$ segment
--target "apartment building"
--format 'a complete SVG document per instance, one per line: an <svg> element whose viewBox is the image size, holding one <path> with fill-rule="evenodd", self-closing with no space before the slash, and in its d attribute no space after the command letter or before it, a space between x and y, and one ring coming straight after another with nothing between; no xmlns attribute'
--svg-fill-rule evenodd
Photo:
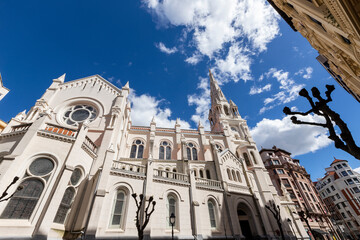
<svg viewBox="0 0 360 240"><path fill-rule="evenodd" d="M335 228L330 221L328 211L318 195L311 180L309 175L304 167L300 165L299 160L291 158L291 154L285 150L278 148L275 146L270 149L261 149L260 154L264 164L269 173L271 180L279 195L285 195L287 192L294 203L298 214L302 211L307 212L309 227L303 219L304 226L308 233L310 235L314 234L313 239L334 239L331 237L336 236Z"/></svg>
<svg viewBox="0 0 360 240"><path fill-rule="evenodd" d="M329 168L325 168L326 172L325 176L316 182L316 187L321 197L329 208L336 225L342 226L341 229L344 233L345 238L360 239L360 202L359 204L360 196L360 174L354 171L350 166L346 160L335 159L331 164Z"/></svg>

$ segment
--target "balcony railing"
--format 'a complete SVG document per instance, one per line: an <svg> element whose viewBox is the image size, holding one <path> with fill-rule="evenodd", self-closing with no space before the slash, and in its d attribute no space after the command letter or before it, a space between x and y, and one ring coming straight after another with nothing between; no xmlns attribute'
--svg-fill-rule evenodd
<svg viewBox="0 0 360 240"><path fill-rule="evenodd" d="M187 183L189 182L189 178L187 174L185 174L174 172L163 170L158 169L154 169L154 177L157 178L162 179L166 179L172 181L178 181Z"/></svg>
<svg viewBox="0 0 360 240"><path fill-rule="evenodd" d="M27 124L23 124L15 126L12 127L10 132L16 132L27 131L31 125L33 123L29 123Z"/></svg>
<svg viewBox="0 0 360 240"><path fill-rule="evenodd" d="M121 171L122 172L135 174L144 175L146 174L146 167L142 165L138 165L129 163L121 162L116 162L114 161L112 165L112 169Z"/></svg>
<svg viewBox="0 0 360 240"><path fill-rule="evenodd" d="M221 182L216 180L207 179L195 177L197 178L195 178L196 182L196 186L199 187L205 187L209 188L222 189Z"/></svg>
<svg viewBox="0 0 360 240"><path fill-rule="evenodd" d="M77 131L75 130L52 124L46 124L44 131L50 132L55 134L64 136L71 137L75 138L77 134Z"/></svg>
<svg viewBox="0 0 360 240"><path fill-rule="evenodd" d="M88 148L94 153L96 154L98 149L98 148L95 144L90 138L86 136L83 144Z"/></svg>

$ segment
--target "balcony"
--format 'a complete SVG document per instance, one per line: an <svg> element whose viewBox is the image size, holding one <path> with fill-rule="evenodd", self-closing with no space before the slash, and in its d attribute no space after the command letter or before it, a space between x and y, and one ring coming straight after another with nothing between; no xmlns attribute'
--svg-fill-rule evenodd
<svg viewBox="0 0 360 240"><path fill-rule="evenodd" d="M189 178L187 174L185 174L174 172L163 170L158 169L154 169L154 181L162 182L167 183L178 185L186 185L186 186L190 185L189 182Z"/></svg>
<svg viewBox="0 0 360 240"><path fill-rule="evenodd" d="M84 141L82 145L82 147L88 154L94 158L97 157L97 152L98 148L95 144L90 138L86 136Z"/></svg>
<svg viewBox="0 0 360 240"><path fill-rule="evenodd" d="M46 124L45 128L41 130L38 131L38 135L49 138L67 142L74 142L77 135L77 131L73 129L67 128L60 126L52 124Z"/></svg>
<svg viewBox="0 0 360 240"><path fill-rule="evenodd" d="M143 165L132 164L130 163L113 161L111 171L113 174L120 175L133 178L144 179L146 175L146 167Z"/></svg>
<svg viewBox="0 0 360 240"><path fill-rule="evenodd" d="M24 134L29 128L32 124L33 123L26 123L28 124L23 124L15 126L12 126L9 132L8 133L4 133L0 135L1 138L5 138L13 136L18 135Z"/></svg>
<svg viewBox="0 0 360 240"><path fill-rule="evenodd" d="M216 180L207 179L195 177L196 183L196 188L202 189L213 190L223 191L223 189L221 185L221 182Z"/></svg>

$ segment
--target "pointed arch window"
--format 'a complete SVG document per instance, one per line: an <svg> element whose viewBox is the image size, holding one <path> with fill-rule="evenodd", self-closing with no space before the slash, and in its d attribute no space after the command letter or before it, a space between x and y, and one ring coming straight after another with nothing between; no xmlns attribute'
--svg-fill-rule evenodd
<svg viewBox="0 0 360 240"><path fill-rule="evenodd" d="M175 227L178 226L179 212L177 210L177 206L178 202L176 197L171 194L172 195L168 195L167 200L167 214L166 218L167 226L171 228L170 217L172 213L174 214L176 219L175 220Z"/></svg>
<svg viewBox="0 0 360 240"><path fill-rule="evenodd" d="M144 143L143 141L138 139L139 140L135 140L132 145L131 149L130 158L143 158L144 147Z"/></svg>
<svg viewBox="0 0 360 240"><path fill-rule="evenodd" d="M232 177L230 169L227 169L227 173L228 177L229 180L233 180Z"/></svg>
<svg viewBox="0 0 360 240"><path fill-rule="evenodd" d="M232 177L234 181L238 181L237 178L237 177L234 170L230 171L232 172Z"/></svg>
<svg viewBox="0 0 360 240"><path fill-rule="evenodd" d="M216 211L214 202L212 200L208 200L208 206L209 216L210 224L211 228L215 228L217 227L216 218Z"/></svg>
<svg viewBox="0 0 360 240"><path fill-rule="evenodd" d="M186 151L187 149L187 156L188 160L198 160L198 156L196 146L192 143L188 143L187 146Z"/></svg>
<svg viewBox="0 0 360 240"><path fill-rule="evenodd" d="M247 153L243 153L243 156L245 160L245 162L247 166L251 166L252 165L249 158Z"/></svg>
<svg viewBox="0 0 360 240"><path fill-rule="evenodd" d="M25 176L23 180L20 184L24 188L20 191L17 191L14 195L10 200L1 215L1 218L8 219L30 219L31 216L40 198L48 180L53 172L55 165L53 161L47 158L41 157L36 159L31 163L26 172Z"/></svg>
<svg viewBox="0 0 360 240"><path fill-rule="evenodd" d="M75 168L71 176L69 185L64 194L59 207L55 216L54 221L56 223L62 224L64 223L69 212L76 194L76 190L78 186L83 175L82 170L79 168Z"/></svg>
<svg viewBox="0 0 360 240"><path fill-rule="evenodd" d="M239 171L236 172L236 173L238 181L241 182L243 182L241 180L241 176Z"/></svg>
<svg viewBox="0 0 360 240"><path fill-rule="evenodd" d="M160 144L159 153L159 159L163 159L170 160L171 158L171 147L170 143L166 141L162 141Z"/></svg>
<svg viewBox="0 0 360 240"><path fill-rule="evenodd" d="M126 195L125 191L121 190L118 190L116 193L114 200L111 218L110 227L115 228L122 228L123 226L124 219L124 215L126 204Z"/></svg>

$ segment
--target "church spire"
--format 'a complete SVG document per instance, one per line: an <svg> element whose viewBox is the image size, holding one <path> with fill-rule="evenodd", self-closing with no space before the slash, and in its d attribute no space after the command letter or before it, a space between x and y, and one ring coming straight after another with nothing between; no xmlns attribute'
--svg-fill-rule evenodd
<svg viewBox="0 0 360 240"><path fill-rule="evenodd" d="M210 69L209 69L210 87L211 104L214 105L214 104L218 104L224 101L227 102L226 98L223 93L220 87L219 86L217 81L215 80L213 75Z"/></svg>
<svg viewBox="0 0 360 240"><path fill-rule="evenodd" d="M241 118L238 112L238 109L236 105L233 101L228 102L220 87L218 83L214 78L214 77L209 68L210 88L211 104L211 108L209 112L209 119L211 127L211 130L215 132L219 132L223 131L223 124L226 122L236 120L240 120Z"/></svg>

